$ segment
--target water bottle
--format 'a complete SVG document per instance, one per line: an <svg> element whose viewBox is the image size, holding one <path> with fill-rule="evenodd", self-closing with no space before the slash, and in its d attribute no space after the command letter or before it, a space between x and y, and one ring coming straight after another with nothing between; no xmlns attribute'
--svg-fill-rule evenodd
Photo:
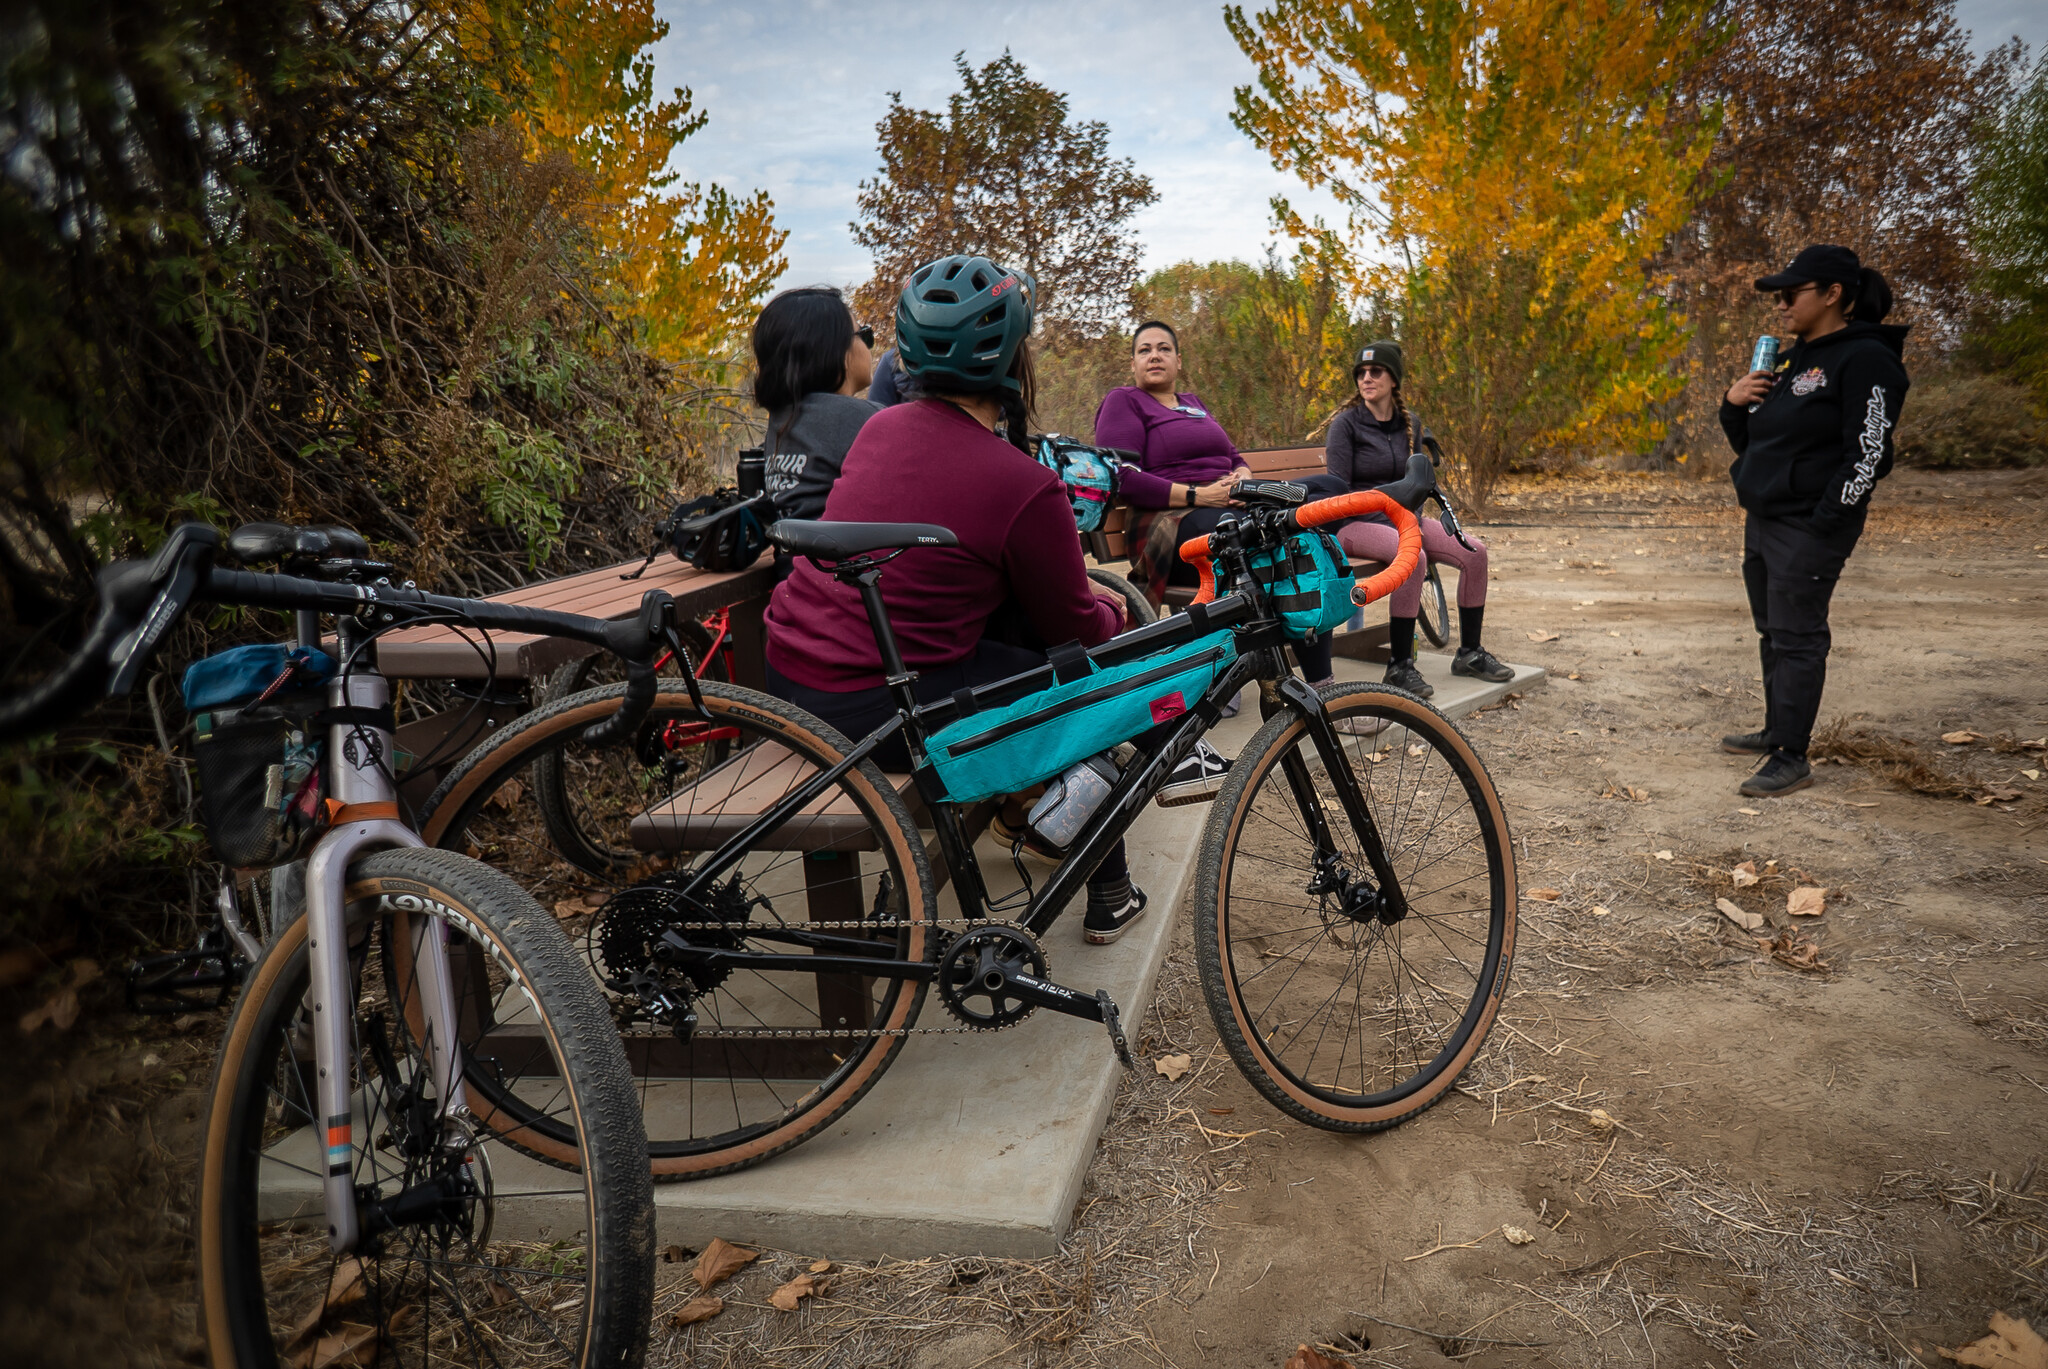
<svg viewBox="0 0 2048 1369"><path fill-rule="evenodd" d="M766 493L765 473L766 461L764 449L760 448L742 449L738 456L737 477L737 486L742 498L753 498Z"/></svg>
<svg viewBox="0 0 2048 1369"><path fill-rule="evenodd" d="M1027 824L1050 844L1063 849L1071 845L1089 819L1108 796L1120 772L1106 753L1076 763L1053 781L1028 815Z"/></svg>
<svg viewBox="0 0 2048 1369"><path fill-rule="evenodd" d="M1760 371L1769 372L1774 369L1777 361L1779 344L1777 337L1770 335L1762 335L1758 339L1753 350L1750 371L1755 372Z"/></svg>

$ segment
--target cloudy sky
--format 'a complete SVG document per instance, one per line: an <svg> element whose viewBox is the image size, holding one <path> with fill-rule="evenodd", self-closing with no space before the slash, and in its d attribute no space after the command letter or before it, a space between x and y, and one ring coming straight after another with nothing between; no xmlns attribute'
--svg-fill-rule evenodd
<svg viewBox="0 0 2048 1369"><path fill-rule="evenodd" d="M681 148L677 164L688 180L715 181L735 190L768 189L789 239L786 283L858 284L870 274L870 260L849 236L858 183L876 172L875 128L894 90L913 106L938 109L957 86L952 60L957 51L978 67L1009 48L1035 79L1069 95L1072 117L1107 122L1113 155L1130 158L1161 195L1135 222L1149 268L1185 259L1254 258L1271 239L1269 199L1284 193L1300 208L1340 221L1334 202L1277 172L1228 121L1233 88L1250 80L1251 68L1224 28L1220 7L1120 0L987 0L974 4L897 0L861 5L801 0L656 0L672 34L656 51L656 87L689 86L711 122ZM2016 33L2036 52L2048 39L2048 5L2039 0L1958 0L1957 15L1980 51Z"/></svg>

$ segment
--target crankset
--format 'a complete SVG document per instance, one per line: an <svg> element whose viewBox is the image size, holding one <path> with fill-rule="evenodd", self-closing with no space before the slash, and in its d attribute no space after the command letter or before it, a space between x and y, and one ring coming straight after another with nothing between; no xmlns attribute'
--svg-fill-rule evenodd
<svg viewBox="0 0 2048 1369"><path fill-rule="evenodd" d="M1038 1006L1104 1024L1120 1062L1128 1069L1136 1068L1121 1026L1119 1009L1106 990L1099 990L1091 997L1045 979L1047 959L1037 940L1024 928L1006 924L990 924L971 929L950 940L940 957L936 979L940 1000L955 1018L975 1030L996 1030L1020 1022Z"/></svg>

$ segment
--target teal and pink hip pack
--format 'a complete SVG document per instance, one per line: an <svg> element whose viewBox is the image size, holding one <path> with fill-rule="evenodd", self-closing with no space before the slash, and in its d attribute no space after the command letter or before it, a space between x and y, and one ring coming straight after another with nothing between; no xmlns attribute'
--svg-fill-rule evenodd
<svg viewBox="0 0 2048 1369"><path fill-rule="evenodd" d="M1015 792L1055 776L1086 757L1101 753L1191 709L1237 653L1232 632L1219 630L1182 645L1105 668L1077 649L1053 652L1056 684L999 707L962 716L931 736L926 744L930 762L951 801L964 803Z"/></svg>

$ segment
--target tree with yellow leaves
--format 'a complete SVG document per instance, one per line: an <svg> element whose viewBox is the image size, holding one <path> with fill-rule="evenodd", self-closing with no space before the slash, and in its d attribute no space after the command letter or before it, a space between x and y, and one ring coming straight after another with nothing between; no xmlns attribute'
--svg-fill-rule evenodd
<svg viewBox="0 0 2048 1369"><path fill-rule="evenodd" d="M455 0L461 41L484 44L507 59L498 66L524 85L516 115L538 151L568 151L589 176L598 211L593 223L616 280L645 324L644 346L670 361L720 353L750 326L757 303L787 265L781 250L788 234L774 226L772 200L761 190L742 198L719 186L684 181L669 165L677 148L708 121L686 87L659 101L654 95L651 47L669 33L668 23L655 16L652 0L555 0L544 8L512 0Z"/></svg>
<svg viewBox="0 0 2048 1369"><path fill-rule="evenodd" d="M1661 432L1655 408L1681 390L1685 324L1668 306L1647 264L1690 215L1713 127L1671 118L1671 93L1688 66L1712 48L1708 0L1277 0L1253 16L1228 5L1225 21L1258 70L1258 86L1239 88L1234 120L1280 167L1332 192L1347 206L1356 285L1394 303L1410 363L1412 396L1461 463L1466 498L1483 504L1502 471L1555 453L1640 449ZM1289 232L1313 232L1282 199L1275 210Z"/></svg>

